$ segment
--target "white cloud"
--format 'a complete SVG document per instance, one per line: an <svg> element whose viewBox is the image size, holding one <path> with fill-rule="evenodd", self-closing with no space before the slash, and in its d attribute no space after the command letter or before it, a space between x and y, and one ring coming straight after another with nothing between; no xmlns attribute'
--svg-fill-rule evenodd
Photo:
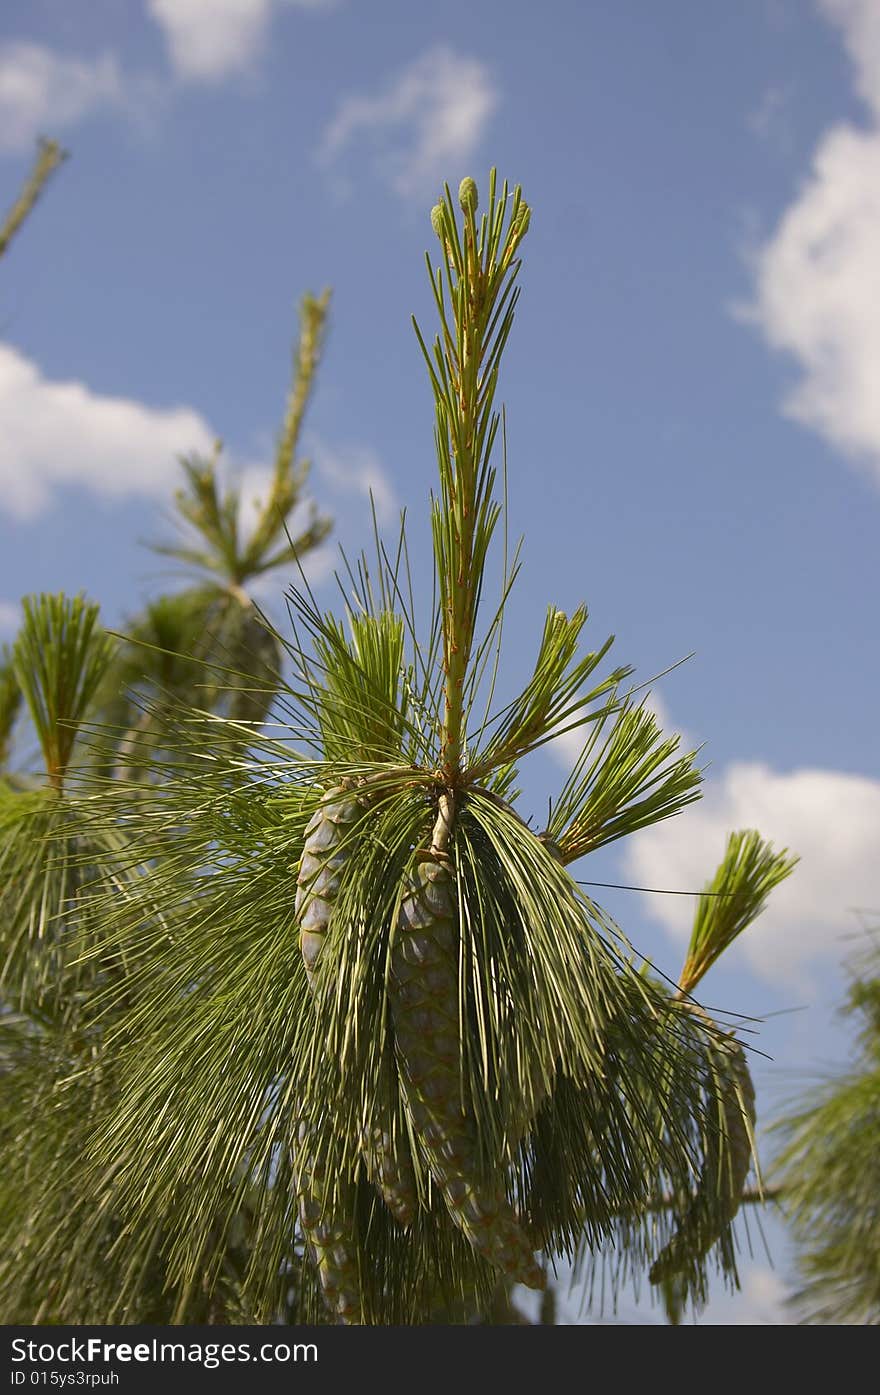
<svg viewBox="0 0 880 1395"><path fill-rule="evenodd" d="M58 486L77 485L103 497L142 496L165 498L178 481L178 456L193 451L209 453L215 437L202 417L190 407L154 408L130 399L97 394L80 382L53 382L44 377L37 365L9 345L0 345L0 508L20 519L31 519L48 507Z"/></svg>
<svg viewBox="0 0 880 1395"><path fill-rule="evenodd" d="M186 79L210 81L225 77L229 72L246 67L258 57L266 37L273 0L149 0L149 11L163 31L173 66L179 75Z"/></svg>
<svg viewBox="0 0 880 1395"><path fill-rule="evenodd" d="M846 48L856 68L857 86L860 94L876 114L880 115L880 9L874 0L819 0L820 8L832 21L841 27Z"/></svg>
<svg viewBox="0 0 880 1395"><path fill-rule="evenodd" d="M377 95L353 95L344 99L325 131L319 151L319 161L326 165L334 164L352 146L371 149L374 173L404 198L418 197L436 190L439 182L472 172L464 167L471 159L500 100L487 65L475 58L458 53L446 45L438 45L420 56Z"/></svg>
<svg viewBox="0 0 880 1395"><path fill-rule="evenodd" d="M338 495L359 495L368 503L371 493L375 506L378 523L385 524L392 520L398 511L397 499L389 477L377 454L371 448L360 446L331 447L324 441L313 437L312 448L316 470L321 482Z"/></svg>
<svg viewBox="0 0 880 1395"><path fill-rule="evenodd" d="M268 494L273 476L273 468L267 465L256 463L249 463L235 470L231 481L239 490L238 530L241 537L248 538L255 527Z"/></svg>
<svg viewBox="0 0 880 1395"><path fill-rule="evenodd" d="M103 107L127 105L125 87L117 60L109 53L89 60L60 55L37 43L15 41L0 44L0 152L14 152L28 148L40 134L52 135Z"/></svg>
<svg viewBox="0 0 880 1395"><path fill-rule="evenodd" d="M743 956L758 977L803 988L808 982L808 970L824 959L838 960L844 951L842 936L852 931L852 906L880 906L880 780L822 769L799 769L785 774L759 763L730 764L716 779L706 779L703 799L674 819L634 834L623 850L626 879L643 886L687 890L701 888L712 875L723 853L729 831L754 827L778 849L786 847L802 859L790 877L771 893L766 911L728 952L729 957ZM680 944L688 940L694 903L685 897L646 896L645 902L650 912Z"/></svg>
<svg viewBox="0 0 880 1395"><path fill-rule="evenodd" d="M776 1271L763 1264L745 1262L741 1267L741 1289L735 1293L724 1292L713 1296L712 1302L702 1317L697 1319L698 1325L792 1325L793 1318L787 1303L789 1292L785 1283Z"/></svg>
<svg viewBox="0 0 880 1395"><path fill-rule="evenodd" d="M865 128L841 122L827 131L818 144L809 178L782 217L773 235L754 255L754 300L741 314L758 325L770 345L795 357L802 376L782 405L785 413L818 433L880 480L880 318L875 311L880 299L880 99L880 7L875 0L819 0L822 11L842 29L844 41L854 63L858 90L868 107L869 121Z"/></svg>
<svg viewBox="0 0 880 1395"><path fill-rule="evenodd" d="M775 1271L765 1266L756 1266L744 1276L742 1290L742 1304L738 1311L740 1322L744 1324L771 1323L785 1323L788 1319L785 1303L788 1293L785 1283Z"/></svg>
<svg viewBox="0 0 880 1395"><path fill-rule="evenodd" d="M209 81L219 80L238 70L247 69L260 57L267 39L271 17L278 7L277 0L149 0L149 13L163 31L173 66L180 77L186 80ZM328 9L335 0L285 0L286 4L302 9Z"/></svg>
<svg viewBox="0 0 880 1395"><path fill-rule="evenodd" d="M19 604L0 599L0 634L11 634L17 630L21 615L21 608Z"/></svg>
<svg viewBox="0 0 880 1395"><path fill-rule="evenodd" d="M585 741L586 733L582 730L562 731L547 742L544 750L566 772L572 770L582 752Z"/></svg>
<svg viewBox="0 0 880 1395"><path fill-rule="evenodd" d="M758 139L781 155L789 154L793 146L795 133L792 112L794 85L789 84L772 84L765 88L760 99L746 117L746 125Z"/></svg>

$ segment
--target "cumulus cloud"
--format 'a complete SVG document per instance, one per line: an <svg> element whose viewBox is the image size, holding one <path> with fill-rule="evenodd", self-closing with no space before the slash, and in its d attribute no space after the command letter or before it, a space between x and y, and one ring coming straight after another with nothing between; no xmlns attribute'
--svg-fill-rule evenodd
<svg viewBox="0 0 880 1395"><path fill-rule="evenodd" d="M880 299L880 112L880 9L875 0L820 0L820 8L839 29L854 65L857 88L867 107L868 122L863 126L840 122L825 132L815 152L810 175L769 239L754 254L754 295L742 315L755 323L771 346L794 357L801 376L782 404L786 414L816 431L880 482L880 318L875 311Z"/></svg>
<svg viewBox="0 0 880 1395"><path fill-rule="evenodd" d="M855 66L857 86L860 94L876 114L880 117L880 11L874 0L819 0L820 8L830 20L840 26L844 43Z"/></svg>
<svg viewBox="0 0 880 1395"><path fill-rule="evenodd" d="M185 79L208 81L224 78L230 71L246 67L259 55L265 40L273 0L149 0L149 12L162 29L173 66L178 74Z"/></svg>
<svg viewBox="0 0 880 1395"><path fill-rule="evenodd" d="M741 1286L739 1292L733 1294L725 1292L714 1297L702 1320L701 1325L790 1325L793 1320L787 1301L790 1295L785 1283L778 1273L765 1264L746 1263L741 1270Z"/></svg>
<svg viewBox="0 0 880 1395"><path fill-rule="evenodd" d="M583 749L586 733L582 731L564 731L549 740L544 749L547 754L566 772L570 771L577 761Z"/></svg>
<svg viewBox="0 0 880 1395"><path fill-rule="evenodd" d="M268 496L273 476L273 470L271 466L259 463L248 463L234 471L233 483L239 490L238 528L240 536L248 538L255 527Z"/></svg>
<svg viewBox="0 0 880 1395"><path fill-rule="evenodd" d="M20 520L32 519L49 506L59 486L78 486L104 497L143 496L164 498L177 482L179 455L194 451L209 453L215 436L199 413L188 407L154 408L131 399L98 394L81 382L47 380L35 363L7 344L0 346L0 508Z"/></svg>
<svg viewBox="0 0 880 1395"><path fill-rule="evenodd" d="M312 452L321 484L329 486L330 491L341 496L353 494L368 502L371 494L375 505L377 520L381 525L390 522L398 512L397 499L389 477L378 455L371 448L358 445L331 447L323 440L315 438L312 444Z"/></svg>
<svg viewBox="0 0 880 1395"><path fill-rule="evenodd" d="M403 198L418 197L436 190L437 182L458 170L463 175L500 100L488 67L476 58L458 53L448 46L439 44L416 59L381 91L373 95L352 95L344 98L325 132L319 150L319 161L327 166L335 165L347 150L369 151L373 172Z"/></svg>
<svg viewBox="0 0 880 1395"><path fill-rule="evenodd" d="M149 0L149 12L163 32L173 67L183 80L210 82L223 79L233 72L249 68L263 51L273 13L279 8L278 0ZM283 0L287 4L302 9L328 9L335 0Z"/></svg>
<svg viewBox="0 0 880 1395"><path fill-rule="evenodd" d="M30 147L38 136L47 132L56 133L100 109L125 105L127 101L122 75L116 57L107 53L93 59L83 59L57 54L37 43L15 41L0 44L0 152L13 153Z"/></svg>
<svg viewBox="0 0 880 1395"><path fill-rule="evenodd" d="M746 117L746 125L757 138L781 155L790 153L793 146L795 133L792 112L794 89L793 84L770 84L763 92L760 99Z"/></svg>
<svg viewBox="0 0 880 1395"><path fill-rule="evenodd" d="M880 780L828 770L804 768L785 773L760 763L738 761L705 783L703 799L674 819L641 831L625 842L623 854L627 880L647 887L697 889L704 885L721 859L729 831L755 827L779 849L786 847L802 859L789 879L773 891L763 916L728 953L743 956L757 976L790 986L806 987L810 969L824 959L838 960L843 950L842 937L853 930L852 906L880 906ZM688 940L694 906L688 898L649 896L644 899L649 911L679 943Z"/></svg>

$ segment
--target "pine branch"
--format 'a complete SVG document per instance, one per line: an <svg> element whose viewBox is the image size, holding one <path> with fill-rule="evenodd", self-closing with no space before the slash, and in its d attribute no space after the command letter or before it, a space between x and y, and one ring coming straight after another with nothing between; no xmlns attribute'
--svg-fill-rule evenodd
<svg viewBox="0 0 880 1395"><path fill-rule="evenodd" d="M245 588L250 580L291 562L318 546L330 530L331 522L312 507L311 518L298 537L278 545L298 504L309 473L309 462L295 458L304 416L314 388L315 375L320 361L329 302L329 290L318 297L304 296L300 310L300 333L294 360L294 375L288 397L269 490L248 538L240 537L240 488L222 486L218 473L222 446L218 441L210 458L193 456L182 461L186 485L175 494L175 504L184 521L206 546L163 544L155 546L156 551L208 572L218 586L223 587L246 607L249 603Z"/></svg>
<svg viewBox="0 0 880 1395"><path fill-rule="evenodd" d="M782 1186L767 1186L763 1187L746 1187L740 1195L740 1205L758 1206L781 1202L786 1194ZM641 1214L654 1214L674 1211L680 1207L680 1198L668 1193L648 1200L640 1208Z"/></svg>
<svg viewBox="0 0 880 1395"><path fill-rule="evenodd" d="M31 171L16 200L8 212L0 229L0 258L6 253L11 242L31 212L54 172L67 157L68 153L52 140L40 139L37 155Z"/></svg>
<svg viewBox="0 0 880 1395"><path fill-rule="evenodd" d="M880 1320L880 1133L878 1106L880 1099L880 944L876 926L869 926L869 939L850 965L850 985L842 1011L859 1025L854 1057L846 1067L812 1083L789 1103L772 1128L778 1142L771 1172L784 1197L787 1218L797 1243L797 1264L802 1282L791 1300L803 1321L815 1323L877 1325Z"/></svg>
<svg viewBox="0 0 880 1395"><path fill-rule="evenodd" d="M580 690L607 653L613 641L610 637L598 651L576 659L578 641L587 619L586 607L580 606L570 618L554 607L549 609L532 677L521 695L485 725L496 727L495 733L468 765L468 779L475 781L484 779L493 768L508 765L550 740L562 730L572 729L587 720L597 721L617 704L612 703L586 716L586 708L613 693L630 669L619 668L584 695Z"/></svg>
<svg viewBox="0 0 880 1395"><path fill-rule="evenodd" d="M392 1325L488 1308L501 1278L543 1282L541 1252L608 1266L612 1286L652 1264L665 1243L667 1267L702 1294L711 1261L735 1281L732 1217L750 1159L751 1090L737 1047L693 1006L634 968L625 936L571 878L562 860L676 810L694 793L694 771L640 711L620 712L621 668L603 682L591 677L607 651L576 655L587 611L549 612L534 671L522 692L493 715L494 674L483 726L468 732L471 711L499 638L510 573L505 562L501 603L481 644L476 627L488 549L499 514L491 455L499 423L493 400L516 301L516 254L530 215L519 191L497 195L492 174L488 211L477 228L474 184L461 184L462 227L448 191L433 215L444 261L432 281L441 331L426 359L434 392L440 491L432 510L436 595L424 638L417 620L403 524L394 551L376 539L377 561L343 559L341 621L319 608L303 574L289 593L291 678L260 691L245 652L260 618L243 588L249 575L290 553L262 512L253 556L239 534L238 492L219 488L215 462L189 462L182 514L201 536L180 560L209 559L203 592L205 691L194 700L173 653L193 615L151 614L150 661L132 683L152 721L137 797L120 783L90 784L74 804L45 789L26 807L0 791L9 836L0 840L0 920L15 944L10 973L18 985L32 972L38 935L54 931L67 985L71 949L86 988L90 1050L61 1041L41 1084L18 1075L15 1088L38 1104L6 1134L0 1105L0 1164L19 1153L16 1206L0 1185L0 1212L11 1238L0 1261L3 1310L74 1322L94 1303L101 1321L153 1317L157 1282L174 1320L211 1311L220 1297L267 1322L278 1316L283 1278L304 1321L337 1313ZM544 838L512 806L516 760L567 726L592 732ZM327 305L316 300L307 313L276 466L276 506L293 497L297 443ZM277 724L271 731L218 696L220 676L255 706L277 689ZM29 832L54 823L53 854L31 870ZM282 637L268 627L266 660ZM56 693L51 674L30 688ZM28 667L49 662L31 645ZM610 739L597 736L614 713Z"/></svg>
<svg viewBox="0 0 880 1395"><path fill-rule="evenodd" d="M512 326L516 295L513 285L519 265L513 257L528 228L530 212L518 186L513 192L509 214L507 184L496 199L494 170L490 178L489 209L476 230L477 191L473 179L462 180L458 200L464 216L461 237L449 188L432 213L432 223L444 250L444 268L435 272L428 258L428 268L442 328L430 354L416 324L416 331L428 369L435 397L435 436L442 494L431 512L443 620L445 705L441 762L442 779L448 787L457 783L461 773L465 689L486 554L500 511L492 496L494 473L489 462L500 419L492 410L500 357Z"/></svg>
<svg viewBox="0 0 880 1395"><path fill-rule="evenodd" d="M238 580L241 585L250 576L258 575L318 545L329 532L330 520L314 515L305 534L270 561L267 557L269 548L284 530L285 522L296 505L309 472L308 462L296 459L303 418L311 396L324 342L330 293L328 288L320 297L305 295L300 306L300 335L295 358L294 374L276 455L272 482L242 559Z"/></svg>
<svg viewBox="0 0 880 1395"><path fill-rule="evenodd" d="M24 620L13 648L13 669L39 739L50 786L60 794L80 727L90 714L93 703L113 661L115 642L98 626L98 606L86 603L84 599L45 594L23 600Z"/></svg>
<svg viewBox="0 0 880 1395"><path fill-rule="evenodd" d="M652 712L643 704L636 706L627 701L620 709L609 703L589 730L583 750L555 804L546 831L547 838L555 844L563 861L568 864L611 842L674 815L700 797L701 774L693 764L694 752L678 755L679 737L664 738ZM613 720L610 731L605 735L609 713Z"/></svg>
<svg viewBox="0 0 880 1395"><path fill-rule="evenodd" d="M697 904L690 943L679 981L680 997L688 996L719 956L762 912L771 891L791 874L799 859L784 849L778 852L753 829L730 833L724 856Z"/></svg>
<svg viewBox="0 0 880 1395"><path fill-rule="evenodd" d="M4 645L0 651L0 774L5 769L9 759L13 728L22 703L22 692L15 673L12 654L8 646Z"/></svg>

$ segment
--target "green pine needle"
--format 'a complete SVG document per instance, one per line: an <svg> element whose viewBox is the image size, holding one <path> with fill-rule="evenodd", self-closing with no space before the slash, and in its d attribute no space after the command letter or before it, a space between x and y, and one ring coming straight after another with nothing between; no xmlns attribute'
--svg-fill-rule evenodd
<svg viewBox="0 0 880 1395"><path fill-rule="evenodd" d="M192 456L181 461L186 483L175 495L176 508L195 542L155 546L154 550L209 575L219 587L224 587L247 608L245 589L248 582L277 568L294 563L326 538L332 524L311 505L308 525L295 539L290 536L287 523L300 503L309 472L309 462L297 458L300 433L320 361L329 304L329 290L318 297L306 294L300 306L300 335L294 358L294 373L277 448L270 485L248 537L240 536L240 489L222 486L218 473L222 443L217 442L211 458Z"/></svg>
<svg viewBox="0 0 880 1395"><path fill-rule="evenodd" d="M0 258L6 253L12 241L30 214L54 172L67 157L67 153L54 141L41 138L38 143L38 150L32 169L19 194L0 226Z"/></svg>
<svg viewBox="0 0 880 1395"><path fill-rule="evenodd" d="M880 1320L880 1091L880 949L875 931L850 969L851 981L843 1012L858 1025L857 1050L849 1068L814 1081L788 1104L782 1118L773 1127L779 1141L772 1167L773 1180L780 1189L785 1217L792 1228L797 1245L796 1260L801 1280L790 1305L802 1322L853 1325L877 1325Z"/></svg>
<svg viewBox="0 0 880 1395"><path fill-rule="evenodd" d="M61 792L81 724L86 720L114 659L115 643L98 625L98 607L80 598L44 594L23 599L24 620L13 649L13 671L28 707L43 754L46 774L52 788Z"/></svg>
<svg viewBox="0 0 880 1395"><path fill-rule="evenodd" d="M22 702L22 692L15 674L11 650L5 644L0 651L0 773L6 768L10 756L13 730Z"/></svg>
<svg viewBox="0 0 880 1395"><path fill-rule="evenodd" d="M552 811L546 834L567 864L604 845L675 814L700 797L701 774L693 763L695 752L679 754L680 737L664 738L651 709L625 700L621 706L610 701L589 729L583 750Z"/></svg>
<svg viewBox="0 0 880 1395"><path fill-rule="evenodd" d="M688 995L722 953L762 912L771 891L791 874L799 859L784 849L778 852L754 830L730 833L724 855L712 879L706 886L698 902L689 946L679 983L679 991L684 996Z"/></svg>

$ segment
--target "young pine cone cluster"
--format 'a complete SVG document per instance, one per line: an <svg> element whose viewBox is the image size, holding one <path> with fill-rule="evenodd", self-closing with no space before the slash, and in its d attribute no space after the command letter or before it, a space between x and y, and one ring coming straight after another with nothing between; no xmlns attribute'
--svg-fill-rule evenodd
<svg viewBox="0 0 880 1395"><path fill-rule="evenodd" d="M389 990L395 1059L388 1058L379 1099L379 1116L359 1140L367 1175L401 1227L411 1226L420 1205L408 1135L411 1131L433 1184L441 1195L452 1220L473 1249L501 1274L535 1288L544 1287L544 1276L524 1230L506 1196L503 1174L488 1182L479 1173L475 1124L462 1105L459 987L459 923L454 871L446 850L435 847L418 854L402 888L393 942ZM330 791L307 825L297 881L296 908L304 963L311 987L315 989L321 954L340 889L343 870L354 845L353 831L364 815L363 796L340 785ZM361 1322L355 1249L346 1215L333 1214L325 1179L311 1158L307 1136L300 1139L297 1166L300 1224L315 1258L327 1304L343 1322ZM334 1193L337 1210L352 1214L338 1185Z"/></svg>

